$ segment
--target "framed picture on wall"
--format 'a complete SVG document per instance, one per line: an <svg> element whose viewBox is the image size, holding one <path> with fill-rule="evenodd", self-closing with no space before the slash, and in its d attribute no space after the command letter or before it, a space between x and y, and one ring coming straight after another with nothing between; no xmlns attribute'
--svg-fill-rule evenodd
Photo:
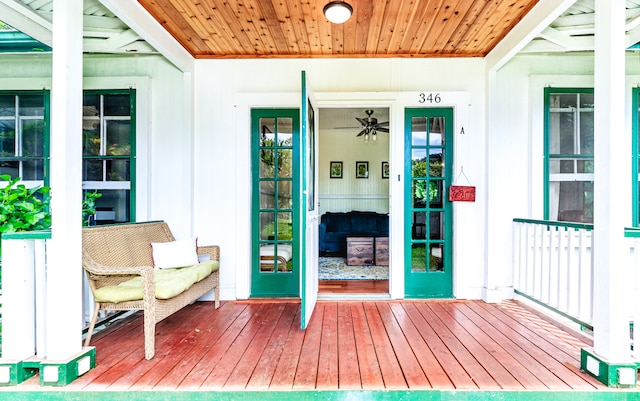
<svg viewBox="0 0 640 401"><path fill-rule="evenodd" d="M382 178L384 179L388 179L390 175L390 167L389 162L382 162L382 166L381 168L382 174Z"/></svg>
<svg viewBox="0 0 640 401"><path fill-rule="evenodd" d="M368 178L369 169L367 161L357 161L356 164L356 178Z"/></svg>
<svg viewBox="0 0 640 401"><path fill-rule="evenodd" d="M337 178L341 179L343 176L343 162L339 161L331 161L330 164L330 178Z"/></svg>

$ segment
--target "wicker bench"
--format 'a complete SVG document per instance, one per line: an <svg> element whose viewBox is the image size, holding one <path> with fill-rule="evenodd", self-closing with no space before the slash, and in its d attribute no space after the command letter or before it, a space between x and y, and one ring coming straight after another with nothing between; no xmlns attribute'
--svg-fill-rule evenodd
<svg viewBox="0 0 640 401"><path fill-rule="evenodd" d="M142 310L144 315L144 331L145 359L152 359L155 353L155 327L156 323L198 299L211 290L215 290L215 308L219 308L219 270L215 271L183 292L169 299L157 299L155 295L154 282L154 272L151 242L170 242L175 240L166 222L151 222L101 226L83 228L82 236L83 250L83 267L86 273L90 287L93 292L102 287L118 285L137 276L142 276L142 299L122 302L95 302L95 309L85 341L85 346L89 345L99 310L125 311L130 310ZM219 246L199 246L197 250L199 255L210 254L210 260L219 261Z"/></svg>

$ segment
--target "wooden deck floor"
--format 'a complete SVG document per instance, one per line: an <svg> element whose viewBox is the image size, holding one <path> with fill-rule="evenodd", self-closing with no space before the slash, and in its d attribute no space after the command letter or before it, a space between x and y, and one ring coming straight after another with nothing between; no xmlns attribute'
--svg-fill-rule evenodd
<svg viewBox="0 0 640 401"><path fill-rule="evenodd" d="M430 301L426 302L394 301L321 301L317 306L308 329L302 332L299 327L300 304L293 302L224 302L217 311L210 302L200 302L187 307L157 325L156 355L150 362L144 359L141 315L136 315L115 324L95 335L93 342L97 349L97 367L65 387L65 391L112 391L267 390L413 390L419 389L463 390L572 390L597 391L607 388L579 370L580 347L590 346L587 337L564 331L513 301L495 305L476 301ZM36 377L18 386L22 391L38 387Z"/></svg>

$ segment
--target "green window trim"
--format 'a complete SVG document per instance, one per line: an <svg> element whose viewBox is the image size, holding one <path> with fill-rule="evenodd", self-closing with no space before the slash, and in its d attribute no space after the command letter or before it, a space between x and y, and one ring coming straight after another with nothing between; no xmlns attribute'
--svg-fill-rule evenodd
<svg viewBox="0 0 640 401"><path fill-rule="evenodd" d="M110 190L114 185L108 183L120 182L122 188L129 192L126 196L126 203L128 210L128 217L127 221L131 222L135 221L136 211L136 130L136 89L115 89L111 90L83 90L83 97L95 95L101 96L118 95L129 95L129 103L128 110L124 113L112 116L111 121L127 121L129 125L129 132L128 136L129 148L127 155L111 154L83 155L83 165L85 160L108 160L128 163L127 173L128 177L124 180L111 181L107 179L101 181L89 181L83 180L83 187L85 191L100 190L100 182L106 183L104 190ZM18 176L25 182L40 185L50 186L50 143L51 139L50 126L50 90L1 90L0 96L11 96L18 99L22 96L43 96L43 110L42 115L25 116L31 119L36 118L43 121L42 156L23 156L18 153L11 156L0 157L0 163L15 162L19 163L17 173L11 176ZM21 163L32 160L42 160L42 171L36 174L41 174L42 179L32 179L24 176L24 170ZM19 100L15 109L15 125L21 122L20 105ZM20 146L20 134L13 133L14 137L18 147ZM95 118L103 126L103 115ZM5 121L11 120L11 116L3 116ZM86 183L93 183L88 188ZM20 152L21 148L16 148Z"/></svg>
<svg viewBox="0 0 640 401"><path fill-rule="evenodd" d="M594 92L593 88L560 88L546 87L544 90L544 141L543 176L544 182L543 191L544 201L543 206L544 220L551 220L551 180L552 176L558 176L565 173L563 172L551 173L551 163L555 161L560 163L573 161L575 169L571 174L576 178L593 173L587 171L593 168L593 154L557 152L559 153L551 153L551 119L552 110L551 99L552 95L576 95L587 94L593 96ZM594 180L575 180L574 182L583 184L587 190ZM575 125L581 125L581 120L576 118ZM588 210L583 203L583 212ZM589 111L579 105L580 110ZM583 213L583 219L586 218L587 213ZM581 165L584 171L578 171ZM585 191L585 199L588 198ZM562 180L552 182L562 182ZM559 214L556 218L560 219ZM582 134L581 130L578 135Z"/></svg>
<svg viewBox="0 0 640 401"><path fill-rule="evenodd" d="M101 131L107 129L106 122L128 121L129 125L129 147L128 154L123 155L114 153L109 154L107 148L107 144L101 142L98 154L85 154L85 149L83 149L83 175L84 173L84 161L119 161L128 162L128 179L118 180L110 180L105 176L100 180L83 180L83 186L86 187L85 183L94 183L91 187L86 189L91 191L97 188L98 192L111 190L109 183L128 183L128 185L123 185L121 189L128 191L127 205L128 209L128 219L125 219L126 222L134 222L136 214L136 156L137 152L136 145L136 106L137 102L135 89L108 89L104 90L87 90L83 91L83 99L93 96L99 96L101 105L105 96L129 95L128 115L124 114L106 114L101 106L98 116L83 115L83 121L89 121L94 120L100 123L100 139L108 143L107 133ZM98 208L100 208L100 198L96 202ZM102 174L107 174L106 171Z"/></svg>

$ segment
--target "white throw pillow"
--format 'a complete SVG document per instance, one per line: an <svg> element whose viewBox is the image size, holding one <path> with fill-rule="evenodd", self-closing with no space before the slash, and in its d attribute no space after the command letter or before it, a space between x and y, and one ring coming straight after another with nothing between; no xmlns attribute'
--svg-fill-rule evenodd
<svg viewBox="0 0 640 401"><path fill-rule="evenodd" d="M170 242L158 243L151 243L154 267L160 269L182 267L198 264L197 245L196 237L191 239L178 240Z"/></svg>

